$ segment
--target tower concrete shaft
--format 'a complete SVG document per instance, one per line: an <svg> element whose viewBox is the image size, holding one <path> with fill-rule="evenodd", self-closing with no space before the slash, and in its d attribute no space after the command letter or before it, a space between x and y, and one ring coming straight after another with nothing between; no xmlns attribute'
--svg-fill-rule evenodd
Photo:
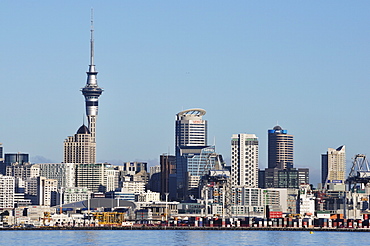
<svg viewBox="0 0 370 246"><path fill-rule="evenodd" d="M103 91L103 89L98 86L97 81L97 75L98 73L95 68L94 61L94 42L93 31L94 33L93 24L93 20L91 20L91 27L90 50L90 61L89 70L87 73L87 82L85 87L81 91L85 98L86 111L86 115L88 119L88 128L91 134L91 140L94 144L96 141L96 120L98 113L98 100Z"/></svg>

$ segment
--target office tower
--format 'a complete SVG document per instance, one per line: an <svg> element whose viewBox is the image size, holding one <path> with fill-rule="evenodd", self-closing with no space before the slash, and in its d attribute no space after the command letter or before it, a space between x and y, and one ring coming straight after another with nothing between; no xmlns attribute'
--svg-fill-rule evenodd
<svg viewBox="0 0 370 246"><path fill-rule="evenodd" d="M289 167L293 167L293 135L287 134L287 130L283 130L280 126L275 126L272 130L268 130L268 168L274 168L276 167L280 169L284 169Z"/></svg>
<svg viewBox="0 0 370 246"><path fill-rule="evenodd" d="M6 175L6 168L10 166L12 165L10 164L16 163L21 164L30 162L29 161L29 154L21 153L17 152L19 153L6 153L5 156L3 163L1 165L0 173L4 175Z"/></svg>
<svg viewBox="0 0 370 246"><path fill-rule="evenodd" d="M241 186L251 188L258 188L258 139L255 134L233 134L231 142L231 182L234 187Z"/></svg>
<svg viewBox="0 0 370 246"><path fill-rule="evenodd" d="M165 200L165 194L167 193L171 193L169 198L176 198L176 189L172 189L172 191L169 189L177 186L175 184L171 186L170 183L170 175L174 176L176 173L176 161L175 156L171 155L163 154L164 155L160 155L161 179L160 184L161 182L160 194L161 192L161 198Z"/></svg>
<svg viewBox="0 0 370 246"><path fill-rule="evenodd" d="M87 73L87 82L85 86L81 91L85 98L86 113L88 120L88 128L91 135L91 139L92 143L96 143L96 120L98 113L98 100L103 91L103 89L98 86L97 81L97 75L98 73L95 68L94 59L94 39L93 32L94 34L93 23L93 19L91 22L91 27L90 50L90 61L89 70Z"/></svg>
<svg viewBox="0 0 370 246"><path fill-rule="evenodd" d="M95 163L96 143L92 141L92 138L89 129L83 124L77 131L74 136L69 136L64 142L64 163L75 163L77 164L82 163L86 164Z"/></svg>
<svg viewBox="0 0 370 246"><path fill-rule="evenodd" d="M195 146L207 146L207 121L201 118L206 114L206 111L202 109L189 109L178 113L176 119L176 128L175 137L176 147Z"/></svg>
<svg viewBox="0 0 370 246"><path fill-rule="evenodd" d="M346 176L346 164L345 147L344 145L337 148L338 149L328 148L327 154L322 154L322 184L324 185L329 183L336 184L344 184L344 183L346 179L345 174Z"/></svg>
<svg viewBox="0 0 370 246"><path fill-rule="evenodd" d="M187 198L186 192L188 189L189 172L190 173L194 176L194 171L190 172L190 168L193 170L198 170L200 162L189 165L188 164L187 158L195 155L199 155L202 151L202 149L207 147L207 121L201 118L206 114L206 111L202 109L194 109L190 109L179 112L176 116L175 129L175 140L176 162L176 177L178 198L183 199Z"/></svg>

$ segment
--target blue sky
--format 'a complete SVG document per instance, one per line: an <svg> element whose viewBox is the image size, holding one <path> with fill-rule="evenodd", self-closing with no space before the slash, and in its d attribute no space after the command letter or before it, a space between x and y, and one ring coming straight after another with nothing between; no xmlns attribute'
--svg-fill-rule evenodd
<svg viewBox="0 0 370 246"><path fill-rule="evenodd" d="M97 159L118 164L123 161L150 160L154 164L161 153L174 152L174 122L176 113L189 108L205 108L209 129L209 143L216 142L216 149L229 160L231 135L237 133L255 133L260 139L260 168L267 166L267 130L278 124L295 136L295 167L310 167L312 184L320 181L320 156L330 147L346 146L348 162L357 153L368 154L370 149L368 127L370 120L369 112L370 66L370 2L366 1L112 1L5 1L0 4L0 24L2 33L0 41L1 94L2 114L0 125L0 139L6 152L26 152L35 160L44 159L61 163L63 156L63 142L66 137L75 133L83 121L84 101L80 89L85 85L89 59L90 9L94 7L95 25L95 61L98 72L98 84L105 90L100 100L97 128Z"/></svg>

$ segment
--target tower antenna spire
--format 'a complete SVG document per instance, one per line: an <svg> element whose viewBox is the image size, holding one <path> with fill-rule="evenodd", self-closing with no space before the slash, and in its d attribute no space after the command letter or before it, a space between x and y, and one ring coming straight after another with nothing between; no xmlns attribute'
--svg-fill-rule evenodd
<svg viewBox="0 0 370 246"><path fill-rule="evenodd" d="M93 37L94 29L94 17L93 8L91 8L91 25L90 30L91 34L90 41L90 64L91 66L94 65L94 35Z"/></svg>

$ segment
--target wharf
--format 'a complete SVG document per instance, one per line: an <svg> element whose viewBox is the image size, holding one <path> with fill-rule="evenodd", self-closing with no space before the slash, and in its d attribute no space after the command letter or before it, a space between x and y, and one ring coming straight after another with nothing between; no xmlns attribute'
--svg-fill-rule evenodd
<svg viewBox="0 0 370 246"><path fill-rule="evenodd" d="M9 228L0 228L0 231L28 230L199 230L213 230L220 231L218 230L227 231L325 231L348 232L370 232L370 228L332 228L326 227L322 228L318 227L309 228L289 227L195 227L175 226L177 227L169 226L127 226L123 227L111 226L106 226L102 227L31 227Z"/></svg>

